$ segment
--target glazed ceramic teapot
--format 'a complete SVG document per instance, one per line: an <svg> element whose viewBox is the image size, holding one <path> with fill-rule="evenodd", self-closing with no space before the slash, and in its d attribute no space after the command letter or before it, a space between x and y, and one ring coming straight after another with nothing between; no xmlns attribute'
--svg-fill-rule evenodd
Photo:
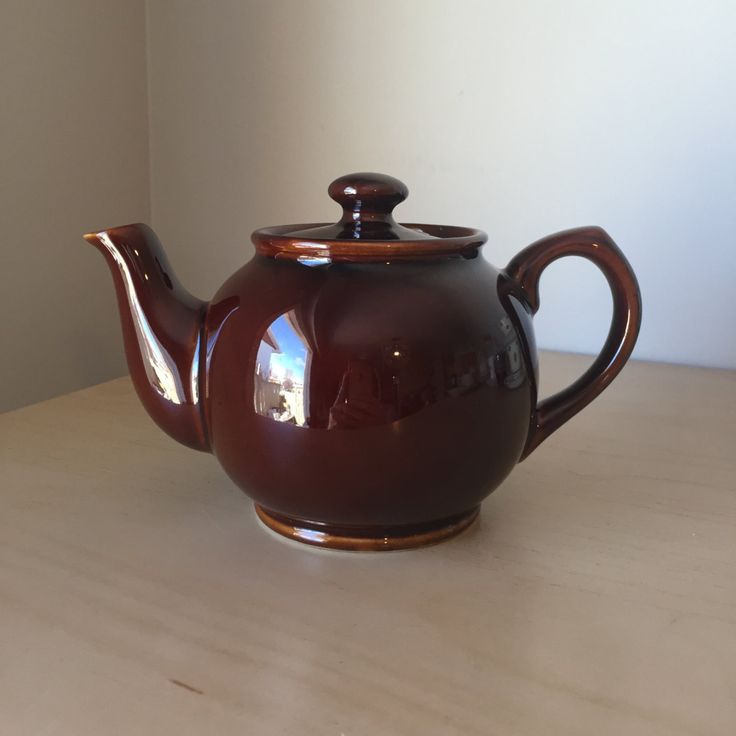
<svg viewBox="0 0 736 736"><path fill-rule="evenodd" d="M255 501L259 518L274 531L301 542L346 549L394 549L432 543L460 532L474 520L482 500L547 437L607 387L631 354L639 330L641 307L637 281L625 257L606 232L596 226L569 230L541 239L520 252L504 269L495 268L479 254L487 235L469 227L396 223L391 212L409 194L405 184L386 175L359 173L336 179L327 190L344 210L336 224L293 224L254 231L255 256L224 283L209 304L194 297L179 284L152 229L139 223L84 235L105 255L115 281L128 363L135 388L148 413L165 432L189 447L214 453L231 479ZM583 256L601 268L613 295L613 319L604 348L589 369L570 387L538 403L537 359L532 322L539 305L538 279L547 265L565 255Z"/></svg>

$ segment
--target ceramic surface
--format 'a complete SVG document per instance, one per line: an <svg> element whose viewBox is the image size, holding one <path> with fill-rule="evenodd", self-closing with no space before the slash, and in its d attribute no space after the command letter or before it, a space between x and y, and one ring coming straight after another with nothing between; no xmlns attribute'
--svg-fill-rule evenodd
<svg viewBox="0 0 736 736"><path fill-rule="evenodd" d="M305 224L266 228L253 233L257 254L219 289L209 305L191 296L178 282L153 231L145 225L129 225L84 236L105 254L115 279L129 365L136 390L152 418L175 439L193 448L214 452L230 478L256 502L261 519L278 532L307 543L353 549L388 549L430 543L462 530L473 519L482 500L544 439L598 395L623 367L634 346L642 312L636 279L621 251L601 228L582 228L548 236L525 249L504 269L497 269L479 256L486 234L476 229L431 225L398 225L391 210L407 196L406 186L391 177L362 173L335 180L328 190L344 211L335 225ZM539 308L538 281L546 265L565 255L584 256L599 266L612 289L614 312L607 343L590 369L570 387L537 405L537 361L531 317Z"/></svg>

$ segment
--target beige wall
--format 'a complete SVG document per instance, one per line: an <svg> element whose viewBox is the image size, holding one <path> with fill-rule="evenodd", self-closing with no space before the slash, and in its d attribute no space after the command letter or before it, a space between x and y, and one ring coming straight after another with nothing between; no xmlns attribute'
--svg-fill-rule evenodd
<svg viewBox="0 0 736 736"><path fill-rule="evenodd" d="M403 178L412 192L399 218L479 226L489 231L488 259L503 266L515 251L544 234L576 225L601 224L609 230L624 248L640 277L645 304L643 329L636 355L643 358L736 367L736 332L732 324L732 296L736 267L736 135L736 4L731 0L576 0L527 0L518 3L489 0L218 0L213 2L149 1L149 14L153 220L183 281L205 298L251 253L248 237L253 228L267 224L337 217L324 191L331 178L355 170L380 170ZM586 352L599 349L609 320L610 298L601 278L588 263L571 260L552 266L544 279L537 328L541 346Z"/></svg>
<svg viewBox="0 0 736 736"><path fill-rule="evenodd" d="M0 20L0 300L3 309L0 324L0 411L33 402L125 373L125 365L112 285L102 258L80 238L83 231L149 218L148 147L144 1L140 0L12 0L4 3Z"/></svg>

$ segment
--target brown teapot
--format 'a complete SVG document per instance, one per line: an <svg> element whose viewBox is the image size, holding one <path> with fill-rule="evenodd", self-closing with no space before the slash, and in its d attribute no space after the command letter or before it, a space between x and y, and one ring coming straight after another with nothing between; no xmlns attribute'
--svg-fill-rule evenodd
<svg viewBox="0 0 736 736"><path fill-rule="evenodd" d="M280 534L310 544L347 549L395 549L432 543L462 531L476 518L481 501L549 435L596 397L617 375L631 354L640 326L641 306L637 280L623 254L603 229L589 226L542 238L519 253L504 270L495 268L479 255L486 233L472 228L396 223L391 212L409 193L404 183L387 176L362 172L336 179L327 191L344 209L336 224L295 224L254 231L255 256L227 280L208 304L192 296L178 282L152 229L139 223L84 235L105 255L115 280L130 373L139 397L155 422L173 438L192 448L213 452L233 481L254 499L260 520ZM604 348L589 369L567 389L537 403L537 359L532 322L539 305L538 280L547 265L566 254L585 257L601 268L613 294L613 319Z"/></svg>

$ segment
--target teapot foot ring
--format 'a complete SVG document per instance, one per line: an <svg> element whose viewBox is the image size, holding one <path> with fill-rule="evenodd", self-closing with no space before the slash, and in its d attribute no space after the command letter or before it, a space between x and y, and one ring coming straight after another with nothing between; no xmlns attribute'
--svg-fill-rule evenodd
<svg viewBox="0 0 736 736"><path fill-rule="evenodd" d="M291 518L266 509L255 503L255 511L261 522L269 529L286 538L306 544L337 550L362 551L387 551L413 548L432 545L459 534L469 527L478 518L479 506L462 514L428 523L389 527L341 527Z"/></svg>

